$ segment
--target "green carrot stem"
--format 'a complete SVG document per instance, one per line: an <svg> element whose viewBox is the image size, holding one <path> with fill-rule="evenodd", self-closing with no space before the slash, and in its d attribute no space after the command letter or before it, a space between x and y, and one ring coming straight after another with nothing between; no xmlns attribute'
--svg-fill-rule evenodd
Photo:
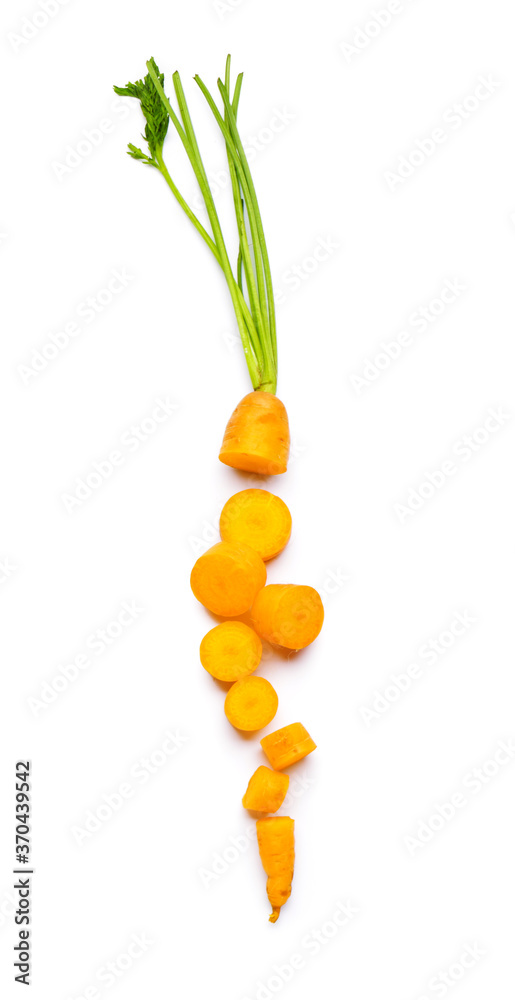
<svg viewBox="0 0 515 1000"><path fill-rule="evenodd" d="M232 134L243 168L250 191L251 201L255 216L265 276L268 304L268 312L270 331L275 363L277 367L277 346L275 310L272 279L267 249L259 206L252 177L243 145L237 129L236 118L227 93L221 80L219 80L218 84L227 112Z"/></svg>
<svg viewBox="0 0 515 1000"><path fill-rule="evenodd" d="M220 264L220 258L217 246L209 235L200 221L190 208L173 181L167 168L160 150L156 150L156 159L158 163L160 171L179 203L190 220L211 250Z"/></svg>
<svg viewBox="0 0 515 1000"><path fill-rule="evenodd" d="M267 301L262 269L263 267L262 248L264 237L259 235L256 216L257 200L253 199L246 174L233 137L234 131L237 135L236 123L231 107L231 113L233 121L230 132L219 111L210 93L200 77L197 74L194 78L204 95L212 111L226 141L229 163L233 163L243 192L243 196L247 208L251 233L254 246L255 262L255 268L260 306L259 313L259 332L261 336L266 370L269 377L265 380L276 385L277 377L277 366L273 342L270 333L268 318L269 305ZM271 276L267 281L271 289Z"/></svg>
<svg viewBox="0 0 515 1000"><path fill-rule="evenodd" d="M262 342L266 335L262 313L262 305L256 284L244 218L242 194L234 163L230 153L227 148L228 163L240 244L239 251L245 274L247 289L253 318ZM228 57L226 68L226 86L229 94L230 68L230 57ZM239 93L241 89L241 83L236 99L236 110L238 105ZM267 368L264 374L269 377L271 373ZM238 282L241 288L241 273ZM265 365L267 359L265 353Z"/></svg>
<svg viewBox="0 0 515 1000"><path fill-rule="evenodd" d="M161 150L156 150L156 158L159 170L179 203L190 220L204 240L218 263L221 266L220 256L216 245L205 229L200 221L190 208L173 181L165 163L162 154ZM258 343L252 316L244 297L243 293L243 289L240 277L238 277L238 296L244 319L252 343Z"/></svg>
<svg viewBox="0 0 515 1000"><path fill-rule="evenodd" d="M243 78L241 72L237 77L232 100L230 93L230 56L227 56L224 85L219 79L218 85L223 101L222 115L209 92L199 77L195 77L222 132L227 154L239 243L235 276L232 269L215 203L196 137L179 73L173 73L173 83L179 110L177 115L164 91L164 76L153 59L147 62L148 75L143 79L114 89L118 94L138 99L146 122L144 135L148 148L148 153L129 142L128 153L134 158L158 169L181 207L213 255L224 274L231 298L253 388L275 393L277 382L277 353L273 293L269 262L258 203L248 164L237 126L237 117ZM163 148L170 120L178 134L194 173L206 208L209 224L207 229L183 197L169 171L163 156Z"/></svg>
<svg viewBox="0 0 515 1000"><path fill-rule="evenodd" d="M184 127L182 128L163 89L150 60L147 67L160 98L168 113L182 141L198 182L206 207L219 257L219 263L224 273L230 292L251 380L254 388L258 388L263 374L263 366L257 333L253 337L253 331L249 323L249 316L244 316L241 300L241 291L234 279L216 209L190 117L179 74L174 72L173 78L174 86Z"/></svg>

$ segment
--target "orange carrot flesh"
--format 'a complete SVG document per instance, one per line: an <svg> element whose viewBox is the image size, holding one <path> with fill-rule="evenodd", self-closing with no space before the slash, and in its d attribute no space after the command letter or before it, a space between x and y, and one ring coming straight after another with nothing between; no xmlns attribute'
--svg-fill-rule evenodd
<svg viewBox="0 0 515 1000"><path fill-rule="evenodd" d="M219 542L213 546L197 559L192 571L190 581L192 590L196 598L210 611L223 617L237 616L248 611L260 589L264 587L266 580L266 568L260 556L249 546L242 543Z"/></svg>
<svg viewBox="0 0 515 1000"><path fill-rule="evenodd" d="M267 875L267 895L272 908L272 913L269 918L272 923L277 921L281 908L290 896L294 867L294 820L289 817L268 817L257 821L257 836L259 851L263 867Z"/></svg>
<svg viewBox="0 0 515 1000"><path fill-rule="evenodd" d="M258 667L262 654L262 643L255 631L241 621L227 621L219 624L209 631L204 637L200 645L200 659L203 667L216 679L227 682L234 682L252 673Z"/></svg>
<svg viewBox="0 0 515 1000"><path fill-rule="evenodd" d="M272 559L283 550L290 538L292 523L290 511L282 499L266 490L258 489L246 489L232 496L223 507L220 518L220 533L223 541L244 542L256 550L264 561Z"/></svg>
<svg viewBox="0 0 515 1000"><path fill-rule="evenodd" d="M308 586L271 584L265 587L257 594L251 612L253 626L260 637L273 644L295 650L304 648L316 639L322 627L324 616L324 611L321 599L316 590Z"/></svg>
<svg viewBox="0 0 515 1000"><path fill-rule="evenodd" d="M243 805L246 809L257 812L274 813L279 809L283 802L287 793L289 784L289 776L261 765L257 769L251 777L245 794L242 800Z"/></svg>
<svg viewBox="0 0 515 1000"><path fill-rule="evenodd" d="M266 736L260 741L261 746L274 770L280 771L302 759L308 754L316 749L316 745L305 728L301 723L293 723Z"/></svg>
<svg viewBox="0 0 515 1000"><path fill-rule="evenodd" d="M225 700L225 713L230 723L237 729L244 731L255 731L264 727L274 718L278 707L278 697L272 685L265 678L250 676L237 681L229 690Z"/></svg>
<svg viewBox="0 0 515 1000"><path fill-rule="evenodd" d="M286 472L290 445L290 437L287 413L283 403L274 394L264 391L255 391L245 396L237 406L227 424L219 457L220 461L233 468L265 475L274 475Z"/></svg>

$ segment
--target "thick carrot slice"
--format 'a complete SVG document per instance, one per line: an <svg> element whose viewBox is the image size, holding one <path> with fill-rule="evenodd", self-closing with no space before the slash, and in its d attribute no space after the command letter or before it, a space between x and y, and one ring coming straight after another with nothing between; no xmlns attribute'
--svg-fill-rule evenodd
<svg viewBox="0 0 515 1000"><path fill-rule="evenodd" d="M245 794L242 801L245 808L256 812L275 813L281 806L288 790L290 776L261 765L257 769L251 777Z"/></svg>
<svg viewBox="0 0 515 1000"><path fill-rule="evenodd" d="M264 391L255 391L246 395L240 402L231 416L226 428L219 456L220 461L234 468L266 475L280 474L286 472L290 445L290 437L287 413L283 403L274 394Z"/></svg>
<svg viewBox="0 0 515 1000"><path fill-rule="evenodd" d="M278 707L278 697L272 685L265 678L250 676L237 681L229 690L225 700L225 713L228 719L235 728L245 731L253 731L263 728L274 718Z"/></svg>
<svg viewBox="0 0 515 1000"><path fill-rule="evenodd" d="M195 562L190 579L191 587L196 598L210 611L224 617L237 616L248 611L256 595L266 582L266 568L260 556L249 546L242 543L219 542L209 549Z"/></svg>
<svg viewBox="0 0 515 1000"><path fill-rule="evenodd" d="M204 636L200 646L200 657L203 667L214 677L219 680L233 682L252 673L257 667L261 659L262 653L262 644L255 631L241 621L229 621L218 624Z"/></svg>
<svg viewBox="0 0 515 1000"><path fill-rule="evenodd" d="M281 908L290 896L294 865L294 820L289 817L269 817L257 821L257 836L259 851L263 867L267 875L267 893L272 909L272 913L268 919L272 922L276 922L279 916Z"/></svg>
<svg viewBox="0 0 515 1000"><path fill-rule="evenodd" d="M279 771L293 764L304 757L315 749L316 745L305 728L301 723L293 723L266 736L260 741L261 745L273 768Z"/></svg>
<svg viewBox="0 0 515 1000"><path fill-rule="evenodd" d="M319 635L324 619L324 611L321 599L317 591L309 586L271 584L265 587L258 593L252 607L251 617L254 628L261 637L273 644L296 650L306 647Z"/></svg>
<svg viewBox="0 0 515 1000"><path fill-rule="evenodd" d="M265 490L257 489L246 489L232 496L223 507L220 518L220 533L223 541L243 542L255 549L265 562L282 552L290 537L292 524L290 511L281 498Z"/></svg>

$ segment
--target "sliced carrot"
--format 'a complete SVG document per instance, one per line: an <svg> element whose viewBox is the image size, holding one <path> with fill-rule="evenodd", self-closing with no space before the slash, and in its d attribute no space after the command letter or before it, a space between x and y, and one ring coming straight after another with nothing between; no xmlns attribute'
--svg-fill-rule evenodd
<svg viewBox="0 0 515 1000"><path fill-rule="evenodd" d="M233 495L223 507L220 518L220 533L223 541L244 542L256 550L265 562L282 552L290 537L292 524L290 511L282 499L266 490L258 489L247 489Z"/></svg>
<svg viewBox="0 0 515 1000"><path fill-rule="evenodd" d="M315 749L316 745L305 728L301 723L293 723L266 736L259 742L274 769L280 771L300 760Z"/></svg>
<svg viewBox="0 0 515 1000"><path fill-rule="evenodd" d="M274 394L264 391L255 391L246 395L240 402L231 416L226 428L219 456L220 461L234 468L266 475L280 474L286 472L290 445L290 437L287 413L283 403Z"/></svg>
<svg viewBox="0 0 515 1000"><path fill-rule="evenodd" d="M255 631L241 621L229 621L218 624L205 635L200 646L200 659L203 666L212 676L219 680L233 682L252 673L257 667L261 659L262 653L262 643Z"/></svg>
<svg viewBox="0 0 515 1000"><path fill-rule="evenodd" d="M278 707L278 697L272 685L265 678L250 676L237 681L228 691L225 701L225 713L228 719L235 728L245 731L253 731L263 728L274 718Z"/></svg>
<svg viewBox="0 0 515 1000"><path fill-rule="evenodd" d="M237 616L248 611L256 595L266 582L266 568L260 556L249 546L242 543L219 542L213 546L197 559L192 571L190 582L195 597L210 611L224 617Z"/></svg>
<svg viewBox="0 0 515 1000"><path fill-rule="evenodd" d="M283 803L289 786L289 776L261 765L257 769L251 777L245 794L242 801L245 808L253 811L267 813L275 813Z"/></svg>
<svg viewBox="0 0 515 1000"><path fill-rule="evenodd" d="M265 587L258 593L252 607L251 614L252 623L257 633L264 639L273 644L296 650L301 649L313 642L321 630L324 618L324 611L321 599L317 591L309 586L271 584Z"/></svg>

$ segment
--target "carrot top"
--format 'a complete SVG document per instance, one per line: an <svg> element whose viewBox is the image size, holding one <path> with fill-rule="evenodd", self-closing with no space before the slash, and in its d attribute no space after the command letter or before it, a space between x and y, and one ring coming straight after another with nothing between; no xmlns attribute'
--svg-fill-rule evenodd
<svg viewBox="0 0 515 1000"><path fill-rule="evenodd" d="M239 249L235 274L230 262L219 218L195 134L179 73L175 72L172 77L179 114L175 112L164 90L164 79L153 58L146 63L148 72L144 79L114 89L117 94L138 99L146 122L144 137L149 153L129 143L128 155L159 170L178 202L209 248L223 272L228 285L253 388L275 394L277 385L277 352L275 310L270 266L261 217L251 172L237 125L237 118L243 75L239 73L231 98L229 54L226 62L225 79L216 81L223 102L221 111L199 75L194 78L209 105L225 141L239 241ZM206 229L180 193L164 161L163 148L170 121L177 132L193 169L206 207L211 233Z"/></svg>

